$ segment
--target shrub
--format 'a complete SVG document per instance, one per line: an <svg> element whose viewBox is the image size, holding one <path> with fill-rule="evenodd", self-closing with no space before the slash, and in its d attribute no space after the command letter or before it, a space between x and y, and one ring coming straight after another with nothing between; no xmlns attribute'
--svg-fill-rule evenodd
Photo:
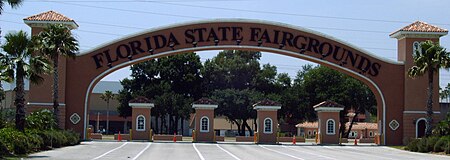
<svg viewBox="0 0 450 160"><path fill-rule="evenodd" d="M75 132L71 131L66 131L62 130L61 132L63 133L67 140L67 142L63 145L67 146L71 146L74 145L79 144L80 140L79 138L79 134Z"/></svg>
<svg viewBox="0 0 450 160"><path fill-rule="evenodd" d="M434 146L433 151L436 152L442 152L446 149L444 148L448 148L448 144L450 139L448 138L450 137L441 137L436 143Z"/></svg>
<svg viewBox="0 0 450 160"><path fill-rule="evenodd" d="M421 139L412 139L412 141L411 139L407 145L406 149L410 151L417 152L418 150L418 146L417 146L420 140Z"/></svg>
<svg viewBox="0 0 450 160"><path fill-rule="evenodd" d="M32 146L29 141L29 138L23 133L12 128L2 128L4 129L0 129L0 141L2 141L3 142L10 153L19 154L25 154L31 152L32 148Z"/></svg>
<svg viewBox="0 0 450 160"><path fill-rule="evenodd" d="M43 110L36 111L29 114L26 118L26 125L28 129L48 130L55 128L57 128L57 124L54 118L53 117L52 111L51 111L47 109L43 109Z"/></svg>
<svg viewBox="0 0 450 160"><path fill-rule="evenodd" d="M434 149L434 147L437 142L438 140L439 142L440 137L432 136L434 137L428 137L427 140L427 152L433 151Z"/></svg>
<svg viewBox="0 0 450 160"><path fill-rule="evenodd" d="M426 138L421 138L417 144L418 152L420 152L424 153L429 152L427 144L428 139Z"/></svg>
<svg viewBox="0 0 450 160"><path fill-rule="evenodd" d="M5 143L1 140L0 141L0 158L1 158L6 155L10 155L10 153Z"/></svg>

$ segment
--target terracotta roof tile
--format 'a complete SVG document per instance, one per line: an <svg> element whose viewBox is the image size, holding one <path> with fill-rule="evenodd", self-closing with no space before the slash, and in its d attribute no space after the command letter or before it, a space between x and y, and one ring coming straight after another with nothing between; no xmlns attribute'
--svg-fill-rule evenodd
<svg viewBox="0 0 450 160"><path fill-rule="evenodd" d="M324 101L314 106L313 107L313 108L322 107L332 107L339 108L343 108L344 106L337 103L333 101L327 100L328 101Z"/></svg>
<svg viewBox="0 0 450 160"><path fill-rule="evenodd" d="M260 101L253 105L256 106L280 106L281 104L277 102L267 99L263 99L265 100Z"/></svg>
<svg viewBox="0 0 450 160"><path fill-rule="evenodd" d="M352 127L352 130L362 130L367 128L368 129L377 129L378 127L377 123L361 122L355 122ZM315 122L306 122L300 123L295 126L298 128L318 128L318 123L317 121ZM349 128L350 122L347 122L346 125L347 130Z"/></svg>
<svg viewBox="0 0 450 160"><path fill-rule="evenodd" d="M448 30L446 29L441 28L434 25L429 24L425 22L419 21L417 21L413 23L398 30L390 34L390 36L395 34L396 33L401 31L414 32L448 32Z"/></svg>
<svg viewBox="0 0 450 160"><path fill-rule="evenodd" d="M31 17L24 18L24 20L33 21L57 21L70 22L74 22L74 20L54 11L51 10L49 11L38 14L30 16Z"/></svg>
<svg viewBox="0 0 450 160"><path fill-rule="evenodd" d="M145 97L141 96L139 96L129 101L129 103L150 103L151 101Z"/></svg>
<svg viewBox="0 0 450 160"><path fill-rule="evenodd" d="M202 98L198 100L193 103L194 104L208 104L214 105L218 104L214 101L208 98Z"/></svg>
<svg viewBox="0 0 450 160"><path fill-rule="evenodd" d="M318 123L317 121L315 122L306 122L300 123L295 126L298 128L300 127L305 128L318 128Z"/></svg>

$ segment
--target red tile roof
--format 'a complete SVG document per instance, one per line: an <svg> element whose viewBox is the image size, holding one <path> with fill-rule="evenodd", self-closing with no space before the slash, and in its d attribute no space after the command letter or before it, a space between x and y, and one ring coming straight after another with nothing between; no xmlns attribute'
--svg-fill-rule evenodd
<svg viewBox="0 0 450 160"><path fill-rule="evenodd" d="M300 128L318 128L318 123L317 121L315 122L305 122L297 124L296 127L298 128L302 127Z"/></svg>
<svg viewBox="0 0 450 160"><path fill-rule="evenodd" d="M139 96L129 101L129 103L150 103L151 101L145 97L141 96Z"/></svg>
<svg viewBox="0 0 450 160"><path fill-rule="evenodd" d="M74 22L74 20L54 11L51 10L49 11L38 14L30 16L31 17L24 18L24 20L33 21L55 21L70 22Z"/></svg>
<svg viewBox="0 0 450 160"><path fill-rule="evenodd" d="M193 103L194 104L207 104L216 105L217 103L211 99L207 98L202 98L198 100Z"/></svg>
<svg viewBox="0 0 450 160"><path fill-rule="evenodd" d="M367 128L368 129L377 129L378 127L377 123L361 122L355 122L352 127L352 129L353 131L358 130L363 130ZM318 123L317 121L315 122L306 122L300 123L295 126L298 128L318 128ZM346 129L348 129L350 124L350 122L347 122L346 125Z"/></svg>
<svg viewBox="0 0 450 160"><path fill-rule="evenodd" d="M260 101L253 105L256 106L280 106L281 104L277 102L267 99L263 99L265 100Z"/></svg>
<svg viewBox="0 0 450 160"><path fill-rule="evenodd" d="M429 24L425 22L419 21L417 21L413 23L398 30L390 34L390 36L394 35L396 33L401 31L414 32L448 32L448 30L446 29L441 28L434 25Z"/></svg>
<svg viewBox="0 0 450 160"><path fill-rule="evenodd" d="M328 101L324 101L314 106L313 107L313 108L322 107L332 107L339 108L343 108L344 106L337 103L333 101L327 100Z"/></svg>

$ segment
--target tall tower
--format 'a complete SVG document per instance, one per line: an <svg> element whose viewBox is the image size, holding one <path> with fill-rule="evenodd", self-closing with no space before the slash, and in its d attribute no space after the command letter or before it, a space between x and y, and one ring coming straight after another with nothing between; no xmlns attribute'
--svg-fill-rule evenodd
<svg viewBox="0 0 450 160"><path fill-rule="evenodd" d="M439 38L448 34L448 30L420 21L417 21L390 34L390 37L398 39L398 61L402 61L404 64L404 97L403 128L403 138L414 138L419 135L423 128L419 129L418 122L426 117L427 92L428 88L428 79L426 75L412 79L413 78L408 77L407 72L413 65L414 67L413 52L419 47L420 42L428 40L435 42L439 42ZM436 123L439 117L439 77L439 72L434 76L433 105L433 110L435 114L433 118ZM389 125L389 122L385 123Z"/></svg>
<svg viewBox="0 0 450 160"><path fill-rule="evenodd" d="M27 110L28 112L36 110L41 108L45 108L52 109L53 104L52 99L53 78L52 73L48 75L44 75L44 80L42 84L37 85L30 83L29 92L29 99L27 105ZM25 24L31 27L31 32L32 36L39 34L46 27L50 24L61 24L65 25L71 29L75 29L78 28L78 24L74 20L54 11L48 11L43 13L37 14L23 19ZM59 124L60 128L65 128L66 119L65 114L65 105L66 69L66 65L67 61L66 57L59 56L59 65L58 69L59 77L58 87L59 105Z"/></svg>

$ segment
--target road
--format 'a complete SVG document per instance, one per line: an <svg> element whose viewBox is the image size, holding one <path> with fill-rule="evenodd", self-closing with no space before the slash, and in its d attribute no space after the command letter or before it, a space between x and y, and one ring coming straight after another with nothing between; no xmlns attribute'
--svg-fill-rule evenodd
<svg viewBox="0 0 450 160"><path fill-rule="evenodd" d="M343 160L354 159L377 160L402 160L406 159L425 160L435 160L446 159L450 160L450 156L436 155L403 151L383 146L342 146L292 145L268 145L217 143L219 144L207 143L166 143L160 142L156 143L142 142L84 142L80 145L68 147L32 154L27 159L81 160L145 160L149 159L166 160Z"/></svg>

